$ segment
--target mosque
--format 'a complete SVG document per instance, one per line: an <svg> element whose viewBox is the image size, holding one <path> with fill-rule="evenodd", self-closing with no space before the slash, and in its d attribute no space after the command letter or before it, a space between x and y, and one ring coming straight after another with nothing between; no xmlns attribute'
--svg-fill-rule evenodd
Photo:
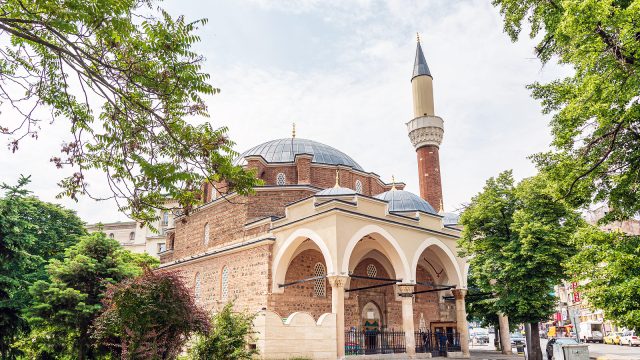
<svg viewBox="0 0 640 360"><path fill-rule="evenodd" d="M346 154L326 144L295 137L266 141L242 153L235 162L254 171L264 183L248 196L227 192L225 183L204 184L205 203L189 215L176 217L174 228L168 229L166 249L160 253L161 268L181 271L200 305L215 312L231 300L236 309L255 313L255 346L263 359L287 359L293 357L320 359L368 358L421 358L441 355L469 357L465 304L467 261L457 255L456 241L461 234L455 215L444 213L438 150L444 134L443 119L434 114L433 79L418 40L411 82L414 118L406 123L409 139L416 150L420 195L405 191L403 182L386 183Z"/></svg>

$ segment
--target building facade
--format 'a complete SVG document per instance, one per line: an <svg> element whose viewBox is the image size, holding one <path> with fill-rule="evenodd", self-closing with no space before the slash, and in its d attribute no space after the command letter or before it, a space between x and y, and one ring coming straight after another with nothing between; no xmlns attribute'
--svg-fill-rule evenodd
<svg viewBox="0 0 640 360"><path fill-rule="evenodd" d="M158 220L148 226L143 226L139 223L134 221L122 222L100 223L87 225L87 229L90 233L99 231L105 233L111 238L116 240L126 249L135 253L146 253L159 259L159 253L166 251L167 231L174 229L174 213L170 210L157 210ZM176 208L177 204L169 200L166 204L168 209Z"/></svg>
<svg viewBox="0 0 640 360"><path fill-rule="evenodd" d="M253 170L265 185L256 187L254 195L244 196L228 192L225 183L205 184L205 203L188 215L175 218L175 229L168 230L166 251L160 253L161 269L181 271L200 305L214 312L232 300L236 309L258 313L255 323L257 346L263 358L288 358L295 356L319 359L342 359L354 348L382 346L387 340L375 336L366 338L363 342L344 340L350 332L401 334L407 358L416 358L416 332L421 331L459 337L460 356L468 356L468 332L465 309L467 267L465 259L457 256L456 242L461 231L450 221L456 217L442 213L442 196L438 152L444 130L442 119L434 115L432 77L418 41L412 79L415 117L406 124L417 154L421 196L405 191L403 183L381 181L379 176L362 168L354 159L331 146L295 137L267 141L242 153L236 163Z"/></svg>

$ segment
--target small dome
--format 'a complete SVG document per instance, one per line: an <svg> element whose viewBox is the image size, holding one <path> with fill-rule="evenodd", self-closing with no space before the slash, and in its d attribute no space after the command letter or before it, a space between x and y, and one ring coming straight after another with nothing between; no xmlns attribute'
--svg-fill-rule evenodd
<svg viewBox="0 0 640 360"><path fill-rule="evenodd" d="M353 190L348 188L340 187L333 187L331 188L325 189L315 194L317 196L331 196L350 195L354 195L357 193Z"/></svg>
<svg viewBox="0 0 640 360"><path fill-rule="evenodd" d="M375 198L389 202L389 211L392 212L419 211L432 214L437 214L433 207L426 201L418 196L410 192L402 190L395 190L395 189L376 195Z"/></svg>
<svg viewBox="0 0 640 360"><path fill-rule="evenodd" d="M296 155L303 154L313 155L312 162L316 163L332 165L344 165L360 171L364 171L362 167L350 157L344 153L330 146L311 140L296 138L287 138L283 139L272 140L256 146L242 153L239 157L235 159L234 164L238 165L242 165L246 164L245 157L254 155L258 155L263 157L267 163L287 163L294 162Z"/></svg>
<svg viewBox="0 0 640 360"><path fill-rule="evenodd" d="M441 213L442 217L443 215L443 225L447 226L447 225L451 226L452 225L458 225L458 223L460 215L455 213L447 212Z"/></svg>

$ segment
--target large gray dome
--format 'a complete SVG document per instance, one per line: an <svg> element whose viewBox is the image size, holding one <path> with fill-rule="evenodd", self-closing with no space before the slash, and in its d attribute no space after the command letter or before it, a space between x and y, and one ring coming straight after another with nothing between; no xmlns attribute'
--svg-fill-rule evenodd
<svg viewBox="0 0 640 360"><path fill-rule="evenodd" d="M237 165L243 165L247 162L243 158L253 155L258 155L263 157L267 163L282 163L293 162L296 155L301 154L308 154L313 155L312 163L348 166L357 170L364 171L363 168L350 157L342 152L332 147L312 140L296 138L287 138L272 140L256 146L242 153L234 162Z"/></svg>
<svg viewBox="0 0 640 360"><path fill-rule="evenodd" d="M417 211L433 214L437 214L433 207L426 201L418 196L410 192L402 190L392 189L392 190L376 195L375 198L389 202L389 211L392 212Z"/></svg>

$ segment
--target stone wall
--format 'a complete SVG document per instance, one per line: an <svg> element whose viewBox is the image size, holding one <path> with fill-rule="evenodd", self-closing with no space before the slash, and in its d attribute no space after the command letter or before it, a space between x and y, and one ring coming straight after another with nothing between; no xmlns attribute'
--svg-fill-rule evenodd
<svg viewBox="0 0 640 360"><path fill-rule="evenodd" d="M259 312L254 320L254 328L257 340L256 345L259 352L258 359L274 359L285 360L295 358L305 358L321 360L337 359L336 324L335 314L322 314L317 321L309 313L299 312L291 314L284 322L277 313L268 310Z"/></svg>
<svg viewBox="0 0 640 360"><path fill-rule="evenodd" d="M198 304L207 310L215 312L220 310L227 301L234 301L234 310L254 312L263 309L266 305L269 282L269 271L271 251L271 245L265 245L235 252L228 255L215 256L169 268L169 270L179 270L187 286L195 292L196 274L200 275L200 293ZM226 301L222 296L222 283L221 279L222 271L226 266L229 272L228 285L228 295Z"/></svg>

